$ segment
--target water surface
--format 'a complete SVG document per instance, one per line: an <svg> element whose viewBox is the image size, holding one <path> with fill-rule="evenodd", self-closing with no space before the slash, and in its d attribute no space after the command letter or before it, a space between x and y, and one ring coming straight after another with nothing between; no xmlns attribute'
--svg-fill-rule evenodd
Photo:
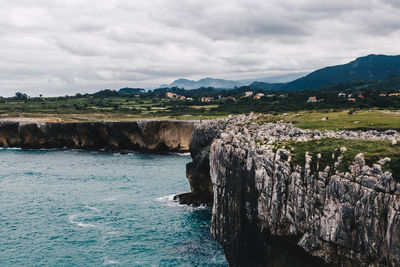
<svg viewBox="0 0 400 267"><path fill-rule="evenodd" d="M210 210L206 208L193 208L179 205L171 200L172 194L190 191L185 176L185 165L191 158L187 156L175 155L115 154L67 150L48 150L30 151L1 149L0 157L0 266L91 266L108 265L131 266L163 266L182 265L187 266L210 265L227 265L221 247L213 240L209 230Z"/></svg>

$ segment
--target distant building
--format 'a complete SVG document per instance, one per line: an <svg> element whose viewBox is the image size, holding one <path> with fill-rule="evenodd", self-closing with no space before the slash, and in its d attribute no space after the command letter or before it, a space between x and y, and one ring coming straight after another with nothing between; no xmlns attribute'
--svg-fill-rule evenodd
<svg viewBox="0 0 400 267"><path fill-rule="evenodd" d="M392 97L400 97L400 93L391 93L387 96Z"/></svg>
<svg viewBox="0 0 400 267"><path fill-rule="evenodd" d="M202 97L201 100L201 102L211 102L213 99L213 97Z"/></svg>
<svg viewBox="0 0 400 267"><path fill-rule="evenodd" d="M275 94L270 94L265 97L271 98L276 96L275 95Z"/></svg>
<svg viewBox="0 0 400 267"><path fill-rule="evenodd" d="M378 96L385 97L388 95L383 93Z"/></svg>
<svg viewBox="0 0 400 267"><path fill-rule="evenodd" d="M309 97L307 101L309 103L313 103L317 102L317 98L314 96L310 97Z"/></svg>
<svg viewBox="0 0 400 267"><path fill-rule="evenodd" d="M184 96L180 96L179 99L181 100L185 100L187 98Z"/></svg>
<svg viewBox="0 0 400 267"><path fill-rule="evenodd" d="M167 98L172 98L170 99L177 98L178 98L178 95L174 93L170 92L168 92L165 94Z"/></svg>
<svg viewBox="0 0 400 267"><path fill-rule="evenodd" d="M187 98L186 99L186 100L191 101L195 100L194 99L189 97Z"/></svg>
<svg viewBox="0 0 400 267"><path fill-rule="evenodd" d="M338 97L346 97L346 94L342 92L340 92L339 94L338 92Z"/></svg>
<svg viewBox="0 0 400 267"><path fill-rule="evenodd" d="M354 98L348 98L347 100L351 102L356 102L356 99Z"/></svg>
<svg viewBox="0 0 400 267"><path fill-rule="evenodd" d="M281 98L285 98L287 96L282 94L278 96Z"/></svg>
<svg viewBox="0 0 400 267"><path fill-rule="evenodd" d="M253 95L253 92L251 91L246 91L244 96L247 97L249 97Z"/></svg>
<svg viewBox="0 0 400 267"><path fill-rule="evenodd" d="M230 96L226 97L226 100L230 100L234 101L237 99L233 98L235 97Z"/></svg>
<svg viewBox="0 0 400 267"><path fill-rule="evenodd" d="M361 94L357 96L359 97L358 98L364 99L363 98L365 97Z"/></svg>
<svg viewBox="0 0 400 267"><path fill-rule="evenodd" d="M262 99L260 98L266 96L262 93L257 93L254 97L254 99Z"/></svg>

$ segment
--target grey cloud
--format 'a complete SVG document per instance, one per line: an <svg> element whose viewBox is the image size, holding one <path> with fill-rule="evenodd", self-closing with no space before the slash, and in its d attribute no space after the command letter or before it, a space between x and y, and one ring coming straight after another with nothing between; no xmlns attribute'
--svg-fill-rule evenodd
<svg viewBox="0 0 400 267"><path fill-rule="evenodd" d="M392 7L399 8L400 8L400 2L397 0L383 0L383 2L388 4L392 6Z"/></svg>
<svg viewBox="0 0 400 267"><path fill-rule="evenodd" d="M100 56L106 53L106 49L97 44L93 43L93 41L82 39L84 40L77 38L73 38L70 40L59 40L55 42L57 46L69 53L80 56Z"/></svg>
<svg viewBox="0 0 400 267"><path fill-rule="evenodd" d="M128 1L122 0L72 1L50 0L22 0L16 1L0 0L0 95L12 95L17 90L24 88L32 94L44 93L49 95L82 92L91 92L105 88L119 88L123 86L135 86L152 87L181 77L198 79L206 76L231 79L262 77L284 73L308 71L328 65L340 64L357 57L372 53L398 54L400 15L400 3L396 0L342 0L332 1L310 0L271 0L267 1L251 0L207 0L199 1L177 0Z"/></svg>

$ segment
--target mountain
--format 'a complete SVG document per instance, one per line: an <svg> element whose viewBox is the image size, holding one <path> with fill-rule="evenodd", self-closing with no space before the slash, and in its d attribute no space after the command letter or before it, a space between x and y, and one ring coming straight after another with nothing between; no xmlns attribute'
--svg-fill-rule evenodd
<svg viewBox="0 0 400 267"><path fill-rule="evenodd" d="M268 90L278 90L285 86L287 84L285 83L275 83L257 82L258 81L251 83L249 86L249 88L253 90L258 89L270 91Z"/></svg>
<svg viewBox="0 0 400 267"><path fill-rule="evenodd" d="M260 78L250 79L240 80L238 81L245 85L250 85L250 84L255 82L272 83L287 83L305 76L310 73L308 72L301 72L297 73L292 73L279 75L266 77Z"/></svg>
<svg viewBox="0 0 400 267"><path fill-rule="evenodd" d="M243 85L239 82L230 80L218 79L209 78L205 78L197 81L185 79L179 79L175 81L166 87L172 88L170 87L175 87L189 89L196 89L202 87L208 87L221 88L230 89L235 87L236 86L238 87Z"/></svg>
<svg viewBox="0 0 400 267"><path fill-rule="evenodd" d="M257 85L265 87L270 87L267 85L262 85L258 83L262 82L270 84L273 88L280 88L280 85L272 85L276 83L284 83L289 82L304 76L308 73L293 73L282 75L259 78L252 79L238 80L239 81L221 79L205 78L197 81L185 79L179 79L168 85L164 84L159 87L162 88L170 88L175 87L189 89L196 89L202 87L210 87L228 89L232 89L236 86L237 87L250 85L254 83ZM264 89L267 90L276 90L274 89Z"/></svg>
<svg viewBox="0 0 400 267"><path fill-rule="evenodd" d="M357 58L357 59L346 64L327 67L317 70L303 77L288 83L281 88L289 91L298 90L317 89L330 84L338 83L355 80L376 81L385 79L391 75L400 75L400 56L374 55L368 55L368 56Z"/></svg>
<svg viewBox="0 0 400 267"><path fill-rule="evenodd" d="M316 89L332 84L358 80L373 81L385 80L391 75L400 75L400 56L374 55L374 54L359 58L346 64L327 67L317 70L303 77L304 73L295 73L269 77L256 79L241 80L237 81L218 79L207 78L196 81L184 79L180 79L175 81L171 84L163 87L176 87L188 89L194 89L202 87L209 87L231 89L237 87L249 85L250 89L275 90L285 90L290 91Z"/></svg>

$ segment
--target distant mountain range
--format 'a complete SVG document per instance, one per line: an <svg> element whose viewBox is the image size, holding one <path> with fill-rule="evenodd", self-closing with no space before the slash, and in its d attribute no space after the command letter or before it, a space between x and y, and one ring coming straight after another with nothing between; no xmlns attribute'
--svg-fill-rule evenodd
<svg viewBox="0 0 400 267"><path fill-rule="evenodd" d="M202 87L211 87L225 89L231 89L235 87L246 86L250 85L254 82L275 83L283 83L295 80L296 79L304 76L308 73L301 72L303 73L294 73L282 75L261 78L240 80L237 81L231 80L208 78L201 79L197 81L186 79L180 79L176 80L169 85L165 84L161 85L160 88L170 88L175 87L189 89L196 89Z"/></svg>
<svg viewBox="0 0 400 267"><path fill-rule="evenodd" d="M227 80L221 79L205 78L197 81L185 79L179 79L168 85L161 85L161 88L165 87L169 87L170 88L175 87L189 89L196 89L202 87L209 87L218 88L231 89L235 87L235 86L239 87L243 85L243 84L237 81Z"/></svg>
<svg viewBox="0 0 400 267"><path fill-rule="evenodd" d="M189 89L194 89L202 87L210 87L227 89L231 89L235 87L248 86L252 89L275 90L283 90L290 91L316 89L321 88L330 84L339 83L356 80L373 81L383 80L392 75L400 75L400 56L373 55L357 58L357 59L346 64L327 67L317 70L307 75L304 73L296 73L257 79L252 79L236 81L220 79L207 78L196 81L185 79L180 79L175 81L169 85L164 85L160 87L175 87Z"/></svg>
<svg viewBox="0 0 400 267"><path fill-rule="evenodd" d="M263 78L250 79L240 80L238 81L245 85L249 85L254 82L274 83L285 83L290 82L299 78L306 76L310 72L300 72L298 73L292 73L280 75L272 76L267 77Z"/></svg>
<svg viewBox="0 0 400 267"><path fill-rule="evenodd" d="M369 56L359 58L346 64L328 67L323 68L313 72L304 77L300 78L289 83L280 88L281 89L293 91L294 90L318 89L324 86L331 84L355 80L374 81L383 80L392 75L400 75L400 56L374 55L367 55Z"/></svg>

